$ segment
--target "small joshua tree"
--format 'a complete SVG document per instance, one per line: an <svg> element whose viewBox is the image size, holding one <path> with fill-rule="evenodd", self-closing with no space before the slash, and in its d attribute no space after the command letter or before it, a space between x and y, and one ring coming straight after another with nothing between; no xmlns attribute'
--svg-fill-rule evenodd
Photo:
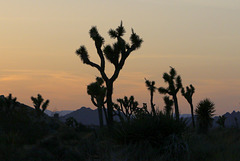
<svg viewBox="0 0 240 161"><path fill-rule="evenodd" d="M106 87L103 86L104 81L103 80L102 78L98 77L96 79L96 82L94 82L87 86L87 93L91 96L91 100L94 105L98 108L99 121L100 127L103 127L103 115L102 111L104 110L105 112L105 116L107 121L107 115L104 105L104 99L106 95Z"/></svg>
<svg viewBox="0 0 240 161"><path fill-rule="evenodd" d="M0 106L2 106L2 108L6 113L8 115L13 112L17 103L17 99L16 97L12 97L12 96L11 92L5 99L5 97L1 98L0 102Z"/></svg>
<svg viewBox="0 0 240 161"><path fill-rule="evenodd" d="M208 99L203 99L205 100L200 101L195 111L197 116L198 125L200 132L206 133L208 130L211 125L212 127L213 118L212 118L214 115L215 110L215 106L213 102Z"/></svg>
<svg viewBox="0 0 240 161"><path fill-rule="evenodd" d="M31 99L33 102L33 104L34 106L38 116L43 115L44 112L47 108L49 104L49 100L46 100L44 103L44 100L40 94L38 94L37 97L33 97L32 95Z"/></svg>
<svg viewBox="0 0 240 161"><path fill-rule="evenodd" d="M75 118L71 117L70 117L66 119L65 124L69 127L71 127L76 128L78 125L78 123Z"/></svg>
<svg viewBox="0 0 240 161"><path fill-rule="evenodd" d="M130 37L131 44L126 43L123 37L125 33L125 30L121 22L120 26L119 26L114 30L115 29L110 29L108 33L109 33L110 37L117 40L112 46L108 45L104 46L104 39L99 33L96 27L92 27L89 32L90 36L93 40L95 42L95 46L97 51L97 53L100 59L100 65L93 62L89 59L89 55L85 47L86 46L81 46L77 51L76 49L76 54L80 57L83 63L91 66L95 68L100 72L101 76L105 82L107 90L106 94L107 96L107 103L108 123L109 127L111 127L113 123L113 103L112 99L113 89L113 85L115 81L118 77L120 72L124 65L126 60L131 53L137 49L140 48L143 41L134 31L132 28L132 33ZM108 77L105 71L105 59L107 59L114 67L114 71L112 76Z"/></svg>
<svg viewBox="0 0 240 161"><path fill-rule="evenodd" d="M153 103L153 95L156 90L155 83L155 81L150 81L146 79L145 78L145 83L147 87L150 92L150 97L151 107L153 115L156 115L155 106L154 108L155 105Z"/></svg>
<svg viewBox="0 0 240 161"><path fill-rule="evenodd" d="M121 105L115 104L114 107L116 111L116 115L118 115L121 121L124 121L125 119L129 122L134 113L136 112L138 108L137 105L138 107L138 102L134 100L134 96L130 96L130 98L129 98L125 96L123 99L117 99L117 102ZM124 119L123 117L124 115Z"/></svg>
<svg viewBox="0 0 240 161"><path fill-rule="evenodd" d="M225 126L225 122L226 118L223 114L221 117L220 115L217 121L217 123L218 123L220 127L224 128Z"/></svg>
<svg viewBox="0 0 240 161"><path fill-rule="evenodd" d="M163 76L164 81L169 84L167 88L161 87L158 89L159 93L163 94L167 94L172 96L174 101L175 108L175 112L176 120L179 121L179 110L177 96L178 91L182 88L182 81L180 76L178 75L177 77L177 74L174 68L170 67L171 68L169 74L168 73L164 73Z"/></svg>
<svg viewBox="0 0 240 161"><path fill-rule="evenodd" d="M189 88L187 85L186 90L186 92L184 88L182 88L181 92L182 94L188 102L190 105L191 110L192 122L193 128L195 128L195 124L194 115L193 106L192 97L195 91L195 89L193 85L191 83Z"/></svg>
<svg viewBox="0 0 240 161"><path fill-rule="evenodd" d="M167 96L166 96L163 98L165 103L164 110L165 115L171 117L172 116L172 112L173 100L172 100Z"/></svg>

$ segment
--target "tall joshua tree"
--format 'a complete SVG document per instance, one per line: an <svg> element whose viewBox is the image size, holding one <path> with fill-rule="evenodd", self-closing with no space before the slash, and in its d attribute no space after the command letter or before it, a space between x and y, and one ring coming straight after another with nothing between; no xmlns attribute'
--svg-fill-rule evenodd
<svg viewBox="0 0 240 161"><path fill-rule="evenodd" d="M33 102L33 104L34 106L38 116L43 115L44 111L46 110L48 106L50 101L48 100L47 99L44 103L44 100L40 94L38 94L37 97L33 97L32 95L31 99Z"/></svg>
<svg viewBox="0 0 240 161"><path fill-rule="evenodd" d="M122 38L125 33L125 30L121 22L120 26L119 26L114 30L115 29L110 29L108 33L109 33L110 37L117 40L112 46L110 45L103 46L104 42L104 38L100 35L96 27L92 27L89 32L90 36L93 40L95 42L95 46L97 51L97 53L100 59L100 65L91 61L89 58L89 55L85 47L86 46L81 46L77 51L76 49L76 54L80 57L83 63L91 66L95 68L100 72L101 76L105 82L107 90L107 103L108 121L108 125L111 126L113 122L113 104L112 100L113 88L114 81L118 78L120 71L123 67L127 58L132 52L140 47L143 41L134 31L132 28L132 33L130 37L131 44L126 43L124 39ZM112 75L113 76L108 77L105 71L105 59L107 59L114 67L114 71Z"/></svg>
<svg viewBox="0 0 240 161"><path fill-rule="evenodd" d="M91 96L91 100L94 105L98 108L99 121L100 127L103 127L103 112L102 114L103 108L105 112L104 103L104 99L106 95L106 87L103 86L104 81L103 80L102 78L98 77L97 77L95 82L92 83L87 86L87 93ZM106 111L105 114L106 119L107 121Z"/></svg>
<svg viewBox="0 0 240 161"><path fill-rule="evenodd" d="M182 88L182 81L180 76L178 75L177 77L177 74L174 68L170 67L171 68L169 74L168 73L164 73L163 76L164 81L169 84L167 88L161 87L158 89L159 93L164 94L168 94L172 96L174 101L175 108L175 112L176 120L179 121L179 110L177 96L178 91Z"/></svg>
<svg viewBox="0 0 240 161"><path fill-rule="evenodd" d="M189 88L187 85L186 90L186 92L184 88L182 88L181 92L182 94L188 102L190 104L192 119L192 124L194 129L195 127L194 113L193 108L192 97L195 91L195 89L193 85L191 83Z"/></svg>
<svg viewBox="0 0 240 161"><path fill-rule="evenodd" d="M156 89L155 85L155 81L150 81L146 79L145 78L145 83L147 87L150 92L150 97L151 107L153 115L156 115L155 106L154 108L155 105L153 103L153 95Z"/></svg>

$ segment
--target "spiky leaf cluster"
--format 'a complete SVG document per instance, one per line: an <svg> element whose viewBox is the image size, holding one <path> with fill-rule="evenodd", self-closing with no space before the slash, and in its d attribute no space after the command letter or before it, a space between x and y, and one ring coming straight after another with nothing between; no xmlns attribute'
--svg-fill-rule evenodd
<svg viewBox="0 0 240 161"><path fill-rule="evenodd" d="M0 106L3 106L0 108L6 111L4 112L10 113L14 110L17 103L17 99L16 97L12 97L12 96L11 92L6 98L4 96L3 99L0 99Z"/></svg>
<svg viewBox="0 0 240 161"><path fill-rule="evenodd" d="M120 45L118 43L114 43L113 46L107 45L103 50L104 53L106 58L107 58L108 62L109 61L116 66L118 65L119 61L120 54L121 52Z"/></svg>
<svg viewBox="0 0 240 161"><path fill-rule="evenodd" d="M105 96L106 92L106 87L103 86L104 81L103 80L101 77L96 77L96 82L94 82L87 86L87 93L93 97L95 98L100 97L102 100Z"/></svg>
<svg viewBox="0 0 240 161"><path fill-rule="evenodd" d="M204 132L206 132L208 129L212 124L213 118L212 118L214 115L215 110L215 106L213 102L209 99L205 99L201 101L200 101L195 111L196 113L199 126L200 129Z"/></svg>
<svg viewBox="0 0 240 161"><path fill-rule="evenodd" d="M96 47L99 48L104 44L104 39L99 33L96 26L93 26L90 30L89 32L90 36L95 42Z"/></svg>
<svg viewBox="0 0 240 161"><path fill-rule="evenodd" d="M80 47L77 51L76 49L76 53L79 57L80 55L80 57L84 64L87 64L89 61L89 56L87 51L85 47L84 46L80 46Z"/></svg>
<svg viewBox="0 0 240 161"><path fill-rule="evenodd" d="M192 103L192 97L195 91L195 89L193 85L191 83L189 88L187 85L186 90L186 92L184 88L182 88L181 92L184 97L186 98L189 103Z"/></svg>
<svg viewBox="0 0 240 161"><path fill-rule="evenodd" d="M156 88L155 85L155 81L150 81L146 79L145 80L146 87L148 87L148 91L149 90L153 92L155 92Z"/></svg>
<svg viewBox="0 0 240 161"><path fill-rule="evenodd" d="M124 36L125 30L121 22L120 26L119 26L114 30L115 29L110 29L109 32L108 32L111 38L116 39L117 37L117 42L112 45L113 46L108 45L103 49L106 58L113 64L116 66L119 62L120 54L121 56L121 58L125 58L130 54L129 50L134 50L140 47L143 41L136 33L132 32L130 39L132 43L131 47L127 42L126 44L125 40L121 37Z"/></svg>
<svg viewBox="0 0 240 161"><path fill-rule="evenodd" d="M114 39L118 37L122 37L126 31L125 30L125 29L122 24L122 22L121 20L120 26L119 26L114 30L115 29L110 29L108 33L109 33L110 37Z"/></svg>
<svg viewBox="0 0 240 161"><path fill-rule="evenodd" d="M49 104L50 101L48 100L45 101L45 103L43 97L39 94L38 93L37 97L33 97L32 95L31 99L33 102L33 104L35 108L38 113L41 112L43 113L47 108Z"/></svg>
<svg viewBox="0 0 240 161"><path fill-rule="evenodd" d="M178 74L178 77L175 69L171 67L169 74L168 73L164 73L163 76L164 81L168 83L169 86L166 88L161 87L158 89L160 93L165 94L173 95L177 93L178 92L181 87L182 89L182 81L180 76Z"/></svg>
<svg viewBox="0 0 240 161"><path fill-rule="evenodd" d="M173 100L172 100L167 96L166 96L162 99L164 99L165 106L164 107L164 112L167 116L171 116L172 112Z"/></svg>
<svg viewBox="0 0 240 161"><path fill-rule="evenodd" d="M143 41L134 31L132 28L132 33L130 39L133 47L136 49L140 48Z"/></svg>

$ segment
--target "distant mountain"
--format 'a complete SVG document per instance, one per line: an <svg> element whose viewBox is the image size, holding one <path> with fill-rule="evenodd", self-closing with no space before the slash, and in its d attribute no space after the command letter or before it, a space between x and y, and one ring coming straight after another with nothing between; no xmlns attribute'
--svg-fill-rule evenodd
<svg viewBox="0 0 240 161"><path fill-rule="evenodd" d="M54 112L49 110L45 110L44 113L47 114L47 115L52 117L55 113L58 113L60 117L68 114L74 111L70 110L68 110L56 111Z"/></svg>
<svg viewBox="0 0 240 161"><path fill-rule="evenodd" d="M228 112L223 115L226 117L225 123L225 127L229 128L233 127L237 127L237 125L240 129L240 112L238 111L236 112L234 111L231 113ZM190 114L185 114L182 116L181 117L186 120L187 124L187 125L191 126L192 123L191 116ZM219 127L219 124L217 124L217 119L218 121L219 116L215 116L213 119L215 120L213 120L213 124L212 128L216 128ZM195 115L195 119L196 121L196 117Z"/></svg>
<svg viewBox="0 0 240 161"><path fill-rule="evenodd" d="M77 110L65 115L61 117L60 118L61 121L65 122L67 118L72 117L76 119L76 121L77 121L85 125L95 125L99 126L99 121L98 110L96 109L94 110L90 108L85 107L81 107L81 108ZM115 121L119 121L119 120L118 116L114 116L113 118ZM106 123L105 114L103 117L103 122L106 126ZM104 115L104 110L103 113Z"/></svg>
<svg viewBox="0 0 240 161"><path fill-rule="evenodd" d="M226 117L225 123L225 127L229 127L227 128L233 127L237 127L237 125L240 129L240 112L238 111L236 112L234 111L231 113L228 112L223 115ZM214 117L213 127L217 127L220 126L216 123L219 117L217 116Z"/></svg>
<svg viewBox="0 0 240 161"><path fill-rule="evenodd" d="M90 108L83 107L79 109L63 116L61 117L60 118L61 121L65 122L67 118L72 117L74 118L79 122L85 125L99 125L99 120L98 113L97 109L94 110ZM104 124L106 124L106 120L104 118Z"/></svg>

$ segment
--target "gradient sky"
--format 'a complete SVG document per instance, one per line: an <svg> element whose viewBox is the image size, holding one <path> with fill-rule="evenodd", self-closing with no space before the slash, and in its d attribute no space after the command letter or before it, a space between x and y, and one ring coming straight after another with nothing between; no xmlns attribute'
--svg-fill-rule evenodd
<svg viewBox="0 0 240 161"><path fill-rule="evenodd" d="M116 28L122 20L126 30L125 40L129 40L131 28L143 38L144 42L141 48L130 55L114 86L114 99L126 96L134 95L138 103L149 102L149 93L145 87L144 78L156 81L156 87L167 87L162 78L162 74L169 71L169 66L174 67L181 76L185 87L192 83L196 89L193 99L195 106L201 99L209 98L216 104L216 114L222 114L228 111L240 110L240 33L240 1L232 0L170 0L130 0L114 0L110 1L102 0L83 0L79 1L75 0L34 0L9 0L0 2L0 94L7 95L11 92L21 102L32 106L30 96L36 96L39 92L45 98L50 100L49 110L74 110L84 106L94 108L86 91L87 85L95 80L95 76L99 76L98 71L90 66L84 65L76 55L75 51L81 45L85 45L89 52L91 61L99 62L93 43L89 36L88 32L91 27L96 25L100 33L105 39L106 44L112 43L107 33L110 28ZM180 113L190 113L189 106L179 92ZM155 103L161 110L163 105L162 95L156 92L154 98ZM107 65L109 75L111 73L111 65Z"/></svg>

